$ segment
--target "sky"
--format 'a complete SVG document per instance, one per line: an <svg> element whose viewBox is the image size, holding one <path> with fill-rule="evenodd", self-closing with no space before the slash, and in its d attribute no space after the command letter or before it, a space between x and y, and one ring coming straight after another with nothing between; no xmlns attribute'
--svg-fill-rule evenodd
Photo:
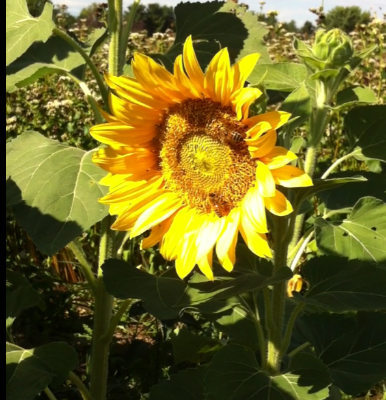
<svg viewBox="0 0 386 400"><path fill-rule="evenodd" d="M315 22L316 16L307 10L310 8L318 8L321 4L323 0L265 0L266 3L262 11L267 12L271 10L275 10L279 12L278 18L280 22L287 22L294 19L299 27L307 20ZM382 14L386 11L386 5L380 11L382 0L324 0L324 6L325 12L336 6L360 6L364 11L377 12L378 18L382 18ZM102 2L102 0L50 0L55 4L65 4L69 7L68 11L77 16L81 10L94 2ZM164 5L174 6L181 2L181 0L141 0L142 4L157 3ZM239 3L244 3L249 5L250 9L256 11L260 10L259 0L240 0ZM124 6L125 8L132 3L132 0L124 0ZM364 8L364 2L366 5Z"/></svg>

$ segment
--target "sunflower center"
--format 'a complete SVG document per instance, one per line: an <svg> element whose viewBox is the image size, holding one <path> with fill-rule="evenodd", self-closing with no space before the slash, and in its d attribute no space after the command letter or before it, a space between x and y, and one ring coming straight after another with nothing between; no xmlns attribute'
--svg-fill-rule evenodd
<svg viewBox="0 0 386 400"><path fill-rule="evenodd" d="M244 141L246 126L236 119L236 115L230 107L225 107L210 100L186 100L180 104L173 106L166 111L162 122L159 127L160 168L166 182L166 187L182 196L187 204L205 213L214 212L220 216L227 215L231 209L239 205L249 188L253 186L255 180L256 162L250 156L247 145Z"/></svg>

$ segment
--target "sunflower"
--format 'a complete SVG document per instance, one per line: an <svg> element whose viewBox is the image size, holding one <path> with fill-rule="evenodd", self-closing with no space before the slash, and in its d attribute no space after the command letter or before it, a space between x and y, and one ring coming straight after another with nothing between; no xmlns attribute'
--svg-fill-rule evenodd
<svg viewBox="0 0 386 400"><path fill-rule="evenodd" d="M231 271L235 262L235 252L239 231L252 252L261 257L272 257L267 238L266 210L281 217L292 212L292 206L276 186L295 187L313 185L310 177L301 170L287 164L296 159L296 155L283 147L275 146L277 139L276 129L288 121L290 114L276 111L249 117L249 107L261 94L261 90L244 86L258 59L258 54L247 55L231 67L228 51L225 47L215 55L204 74L196 58L191 37L183 45L183 54L176 58L173 74L150 58L142 54L135 54L132 65L135 78L106 75L106 81L111 89L110 100L111 115L103 113L107 122L91 129L92 136L106 145L94 154L93 161L109 173L101 182L109 187L109 193L99 201L110 206L110 214L118 215L111 229L129 231L133 238L151 229L150 235L141 241L142 248L148 248L160 243L160 253L168 260L175 260L177 273L183 279L197 266L209 279L213 280L212 260L215 247L218 260L226 271Z"/></svg>

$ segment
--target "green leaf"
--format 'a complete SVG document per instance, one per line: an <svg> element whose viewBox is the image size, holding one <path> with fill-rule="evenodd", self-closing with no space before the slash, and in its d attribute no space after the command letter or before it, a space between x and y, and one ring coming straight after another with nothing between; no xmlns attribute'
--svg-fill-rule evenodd
<svg viewBox="0 0 386 400"><path fill-rule="evenodd" d="M335 77L339 74L339 70L335 69L326 69L319 71L311 75L310 78L312 80L320 80L318 79L324 80Z"/></svg>
<svg viewBox="0 0 386 400"><path fill-rule="evenodd" d="M53 36L45 43L36 43L31 46L28 51L6 68L6 91L11 92L17 88L27 86L43 76L54 73L71 74L80 80L84 80L85 62L82 56L68 43L58 36ZM85 43L77 42L90 56L106 37L106 30L101 28L94 30Z"/></svg>
<svg viewBox="0 0 386 400"><path fill-rule="evenodd" d="M121 260L112 259L106 261L102 267L105 285L108 292L118 298L124 299L131 298L140 299L144 301L144 306L148 312L160 319L172 319L179 315L180 308L173 308L185 290L185 283L180 279L171 271L159 277L155 276L136 268Z"/></svg>
<svg viewBox="0 0 386 400"><path fill-rule="evenodd" d="M351 183L366 182L366 178L362 176L358 175L352 176L347 176L335 178L321 179L313 179L313 186L296 189L294 190L296 194L296 204L303 203L304 200L318 193L336 188L341 186L347 183ZM346 191L347 189L345 185Z"/></svg>
<svg viewBox="0 0 386 400"><path fill-rule="evenodd" d="M6 0L6 66L10 64L24 53L34 42L39 41L45 42L51 35L55 25L52 19L53 5L49 3L46 3L40 18L33 18L29 13L27 4L25 0Z"/></svg>
<svg viewBox="0 0 386 400"><path fill-rule="evenodd" d="M188 36L192 35L195 51L203 71L216 53L222 48L227 47L232 63L250 53L261 53L260 62L269 63L270 59L265 45L262 40L268 31L262 23L258 22L256 15L246 11L244 7L232 2L221 2L213 1L204 3L196 2L192 3L188 2L178 4L175 8L176 24L177 30L174 45L164 54L154 54L150 56L170 70L173 70L173 63L177 56L182 53L183 44Z"/></svg>
<svg viewBox="0 0 386 400"><path fill-rule="evenodd" d="M284 101L280 109L287 112L291 113L291 119L298 117L295 121L291 122L288 126L287 129L291 131L302 124L309 119L312 109L312 101L308 91L304 82L300 86L289 95Z"/></svg>
<svg viewBox="0 0 386 400"><path fill-rule="evenodd" d="M331 210L337 210L349 207L353 207L356 202L361 198L367 196L371 196L386 202L386 174L380 174L364 171L345 171L329 175L329 179L338 179L356 176L357 175L361 175L368 181L362 181L350 183L349 187L344 186L340 186L320 192L318 195L324 203L327 208Z"/></svg>
<svg viewBox="0 0 386 400"><path fill-rule="evenodd" d="M53 343L33 349L24 349L11 343L6 343L6 398L21 400L32 400L45 388L50 384L58 385L65 381L70 371L74 369L78 362L78 358L74 349L65 343Z"/></svg>
<svg viewBox="0 0 386 400"><path fill-rule="evenodd" d="M282 375L274 376L268 375L266 371L261 370L256 360L254 352L246 347L234 343L226 346L216 354L208 367L208 372L205 377L205 387L207 394L206 400L221 400L225 399L240 400L296 400L322 400L328 396L328 390L323 388L329 385L329 378L325 366L314 357L304 356L293 360L293 369Z"/></svg>
<svg viewBox="0 0 386 400"><path fill-rule="evenodd" d="M386 105L376 105L374 106L366 106L355 108L349 111L345 118L344 123L345 129L352 149L359 147L364 157L379 160L386 162Z"/></svg>
<svg viewBox="0 0 386 400"><path fill-rule="evenodd" d="M287 267L281 267L274 275L269 277L255 273L245 273L235 278L229 278L222 279L219 277L213 282L208 280L198 273L197 272L189 282L183 295L176 304L176 306L184 307L197 305L209 301L216 301L228 298L251 291L260 289L264 287L290 279L293 275L291 270Z"/></svg>
<svg viewBox="0 0 386 400"><path fill-rule="evenodd" d="M40 295L29 283L22 275L8 269L6 269L6 329L9 329L17 316L24 310L31 307L38 306L43 310L45 309L45 305Z"/></svg>
<svg viewBox="0 0 386 400"><path fill-rule="evenodd" d="M201 367L194 369L187 369L176 374L170 376L170 380L165 380L154 386L150 390L149 400L203 400L205 396L203 380L207 371L206 367L201 366Z"/></svg>
<svg viewBox="0 0 386 400"><path fill-rule="evenodd" d="M38 248L43 252L49 255L53 255L86 230L106 216L108 212L107 207L98 203L97 199L105 194L106 190L98 185L99 180L106 174L102 169L93 164L91 157L93 152L86 152L78 148L70 147L56 141L48 139L36 132L26 132L7 145L6 174L7 178L6 191L6 205L12 206L17 220L22 225Z"/></svg>
<svg viewBox="0 0 386 400"><path fill-rule="evenodd" d="M308 73L306 68L304 65L292 63L286 63L266 64L258 63L254 70L253 75L257 81L259 77L264 77L262 82L265 88L278 91L292 92L300 87L308 77ZM253 80L251 80L252 84Z"/></svg>
<svg viewBox="0 0 386 400"><path fill-rule="evenodd" d="M171 339L173 350L174 361L176 365L187 360L194 363L202 363L208 361L213 355L217 351L223 346L218 340L203 336L204 335L197 335L192 333L186 329L181 329L172 333Z"/></svg>
<svg viewBox="0 0 386 400"><path fill-rule="evenodd" d="M325 63L318 59L314 54L310 46L309 46L305 43L299 39L295 38L293 43L295 52L299 58L312 68L314 70L325 70Z"/></svg>
<svg viewBox="0 0 386 400"><path fill-rule="evenodd" d="M334 110L339 110L348 107L352 105L356 105L369 103L373 104L377 102L377 98L373 90L367 87L349 87L337 93L337 97L336 106L332 108L336 109Z"/></svg>
<svg viewBox="0 0 386 400"><path fill-rule="evenodd" d="M379 268L373 263L356 260L349 261L344 258L333 256L326 256L324 257L315 257L307 262L302 268L302 276L307 281L309 288L303 296L298 293L294 292L295 298L305 302L330 311L339 312L363 310L386 309L386 271Z"/></svg>
<svg viewBox="0 0 386 400"><path fill-rule="evenodd" d="M364 197L357 202L348 218L342 221L336 222L329 222L320 217L315 220L315 230L317 246L324 254L334 254L353 259L368 261L382 262L386 261L386 204L380 200L372 197Z"/></svg>
<svg viewBox="0 0 386 400"><path fill-rule="evenodd" d="M314 348L317 355L329 369L335 385L339 387L344 393L351 395L357 395L368 390L377 382L383 379L386 375L386 337L384 328L386 324L386 314L382 313L359 312L356 317L339 314L315 314L302 316L297 322L296 328L299 332Z"/></svg>

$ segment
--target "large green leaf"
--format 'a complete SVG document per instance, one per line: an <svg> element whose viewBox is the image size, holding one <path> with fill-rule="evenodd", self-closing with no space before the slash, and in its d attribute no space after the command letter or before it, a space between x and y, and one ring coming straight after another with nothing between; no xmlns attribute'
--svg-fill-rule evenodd
<svg viewBox="0 0 386 400"><path fill-rule="evenodd" d="M31 307L38 306L43 310L45 309L45 305L38 291L36 291L22 275L6 268L6 329L9 329L17 316L24 310Z"/></svg>
<svg viewBox="0 0 386 400"><path fill-rule="evenodd" d="M31 400L50 384L57 385L61 383L67 378L70 371L77 365L78 359L76 352L73 348L64 343L53 343L33 349L24 349L11 343L6 343L6 399Z"/></svg>
<svg viewBox="0 0 386 400"><path fill-rule="evenodd" d="M51 35L55 25L52 19L53 5L49 3L46 3L40 18L33 18L29 13L26 0L6 0L6 66L11 63L23 54L34 42L39 41L45 42Z"/></svg>
<svg viewBox="0 0 386 400"><path fill-rule="evenodd" d="M302 316L297 322L297 329L314 348L317 355L328 367L333 379L334 384L347 394L356 395L368 390L377 382L385 378L386 374L386 337L385 333L386 319L386 314L361 312L355 317L339 314L315 314Z"/></svg>
<svg viewBox="0 0 386 400"><path fill-rule="evenodd" d="M337 210L349 207L353 207L360 198L367 196L372 196L386 202L386 174L382 173L376 173L364 171L345 171L329 175L329 179L341 179L348 178L359 175L362 175L367 181L352 182L349 186L350 187L342 186L335 187L321 192L318 195L322 200L327 208L331 210Z"/></svg>
<svg viewBox="0 0 386 400"><path fill-rule="evenodd" d="M348 218L342 221L336 222L330 222L320 218L315 219L315 229L317 246L323 252L327 254L335 254L346 257L349 259L357 259L367 261L383 262L386 261L386 204L380 200L372 197L364 197L357 202Z"/></svg>
<svg viewBox="0 0 386 400"><path fill-rule="evenodd" d="M208 280L201 275L197 273L189 282L184 293L181 297L176 305L182 307L198 305L210 301L216 301L225 299L251 291L258 290L264 287L290 279L293 275L291 270L287 267L282 267L273 276L267 276L256 273L245 273L235 278L230 277L226 278L219 278L213 282Z"/></svg>
<svg viewBox="0 0 386 400"><path fill-rule="evenodd" d="M35 43L19 58L6 68L6 90L11 92L17 88L23 87L32 83L42 76L53 73L70 74L82 81L85 69L85 62L82 56L67 42L57 36L53 36L45 43ZM86 53L91 55L95 49L106 38L106 30L101 28L94 30L85 43L78 43Z"/></svg>
<svg viewBox="0 0 386 400"><path fill-rule="evenodd" d="M205 396L203 380L207 370L203 365L195 369L187 369L174 375L171 375L170 380L165 380L154 386L150 390L149 400L203 400Z"/></svg>
<svg viewBox="0 0 386 400"><path fill-rule="evenodd" d="M174 318L178 315L181 308L173 308L185 290L185 283L171 272L165 274L159 277L155 276L136 268L121 260L112 259L106 261L103 266L103 273L106 290L117 298L125 299L130 298L140 299L144 301L144 306L148 312L160 319L170 319Z"/></svg>
<svg viewBox="0 0 386 400"><path fill-rule="evenodd" d="M288 371L284 375L271 376L261 369L257 363L254 352L248 348L234 343L226 346L216 354L208 368L208 372L205 377L205 387L207 394L206 400L221 400L225 399L240 400L315 400L325 399L328 395L327 386L331 383L327 368L321 362L311 355L304 356L299 353L300 358L294 360Z"/></svg>
<svg viewBox="0 0 386 400"><path fill-rule="evenodd" d="M172 334L171 339L173 349L174 363L178 364L185 361L189 361L195 363L202 363L208 361L213 355L217 351L223 346L218 340L201 335L194 334L186 329L180 329Z"/></svg>
<svg viewBox="0 0 386 400"><path fill-rule="evenodd" d="M306 68L304 65L292 63L284 63L268 64L258 63L255 69L254 69L251 82L254 83L254 81L262 82L265 88L278 91L291 92L299 88L308 78L308 73Z"/></svg>
<svg viewBox="0 0 386 400"><path fill-rule="evenodd" d="M261 53L260 62L269 63L270 58L262 40L264 35L269 31L257 20L257 16L247 11L242 6L230 1L226 2L213 1L204 3L196 2L181 2L175 7L176 25L177 30L174 45L164 54L153 54L152 57L172 71L175 58L182 53L183 44L188 36L192 34L196 55L203 69L207 66L215 54L222 48L227 46L232 63L246 55L253 53Z"/></svg>
<svg viewBox="0 0 386 400"><path fill-rule="evenodd" d="M291 119L295 118L297 119L290 123L288 127L290 131L291 131L302 124L309 119L312 109L312 101L306 86L303 81L300 86L289 95L284 101L281 107L281 110L291 113Z"/></svg>
<svg viewBox="0 0 386 400"><path fill-rule="evenodd" d="M356 260L349 261L344 258L333 256L326 256L322 257L315 257L307 262L302 268L302 275L310 286L304 296L294 292L295 298L305 302L330 311L338 312L342 312L354 310L363 310L386 309L386 270L379 268L373 263Z"/></svg>
<svg viewBox="0 0 386 400"><path fill-rule="evenodd" d="M345 129L352 148L359 147L364 157L374 159L381 160L386 162L386 105L376 105L374 106L365 106L352 109L346 116L344 122Z"/></svg>
<svg viewBox="0 0 386 400"><path fill-rule="evenodd" d="M337 97L335 109L342 109L351 106L351 105L371 103L374 104L377 102L377 98L373 90L367 87L348 87L337 93Z"/></svg>
<svg viewBox="0 0 386 400"><path fill-rule="evenodd" d="M93 164L91 157L92 153L48 139L36 132L26 132L11 142L7 144L6 174L7 178L6 193L6 202L8 206L12 206L17 220L25 229L38 248L43 252L50 255L54 254L109 213L107 207L98 203L97 199L105 194L105 189L99 186L98 181L106 174L103 170Z"/></svg>

